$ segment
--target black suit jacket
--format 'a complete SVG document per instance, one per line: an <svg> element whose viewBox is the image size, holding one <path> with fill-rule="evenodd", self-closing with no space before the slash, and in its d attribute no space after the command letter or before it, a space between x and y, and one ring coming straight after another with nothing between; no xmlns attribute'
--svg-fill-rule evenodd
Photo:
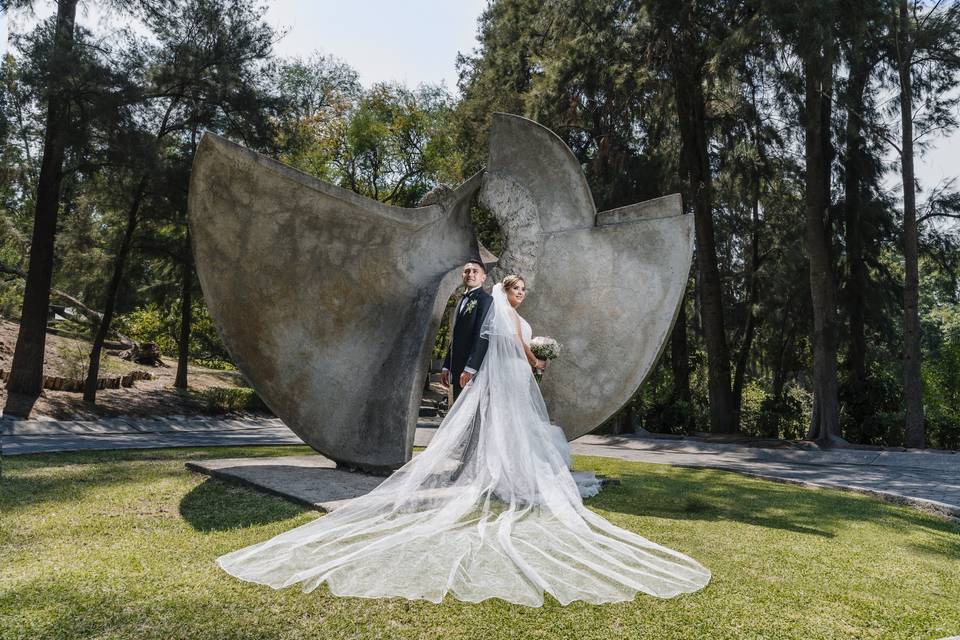
<svg viewBox="0 0 960 640"><path fill-rule="evenodd" d="M469 299L465 304L463 312L457 315L454 325L453 336L445 357L443 367L449 370L454 384L458 386L459 378L466 366L478 371L485 355L488 343L486 339L481 338L480 334L484 319L492 306L493 298L481 287L466 295ZM471 300L476 302L469 312L465 310L471 306Z"/></svg>

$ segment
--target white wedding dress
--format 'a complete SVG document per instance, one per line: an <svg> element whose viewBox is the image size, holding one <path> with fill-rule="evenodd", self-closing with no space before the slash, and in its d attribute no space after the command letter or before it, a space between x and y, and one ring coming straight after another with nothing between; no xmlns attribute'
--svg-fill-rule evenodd
<svg viewBox="0 0 960 640"><path fill-rule="evenodd" d="M325 582L337 596L382 597L396 596L440 602L447 593L461 600L474 602L495 597L525 606L541 606L546 592L564 605L576 600L598 603L632 600L638 592L665 598L699 590L710 581L710 571L691 558L610 523L582 505L581 491L590 492L588 476L579 487L569 468L569 448L558 427L552 425L517 334L517 317L499 284L493 290L494 302L481 330L489 346L480 369L450 409L427 448L373 490L330 513L266 541L219 557L219 566L238 578L278 588L299 584L306 593Z"/></svg>
<svg viewBox="0 0 960 640"><path fill-rule="evenodd" d="M552 424L549 430L550 440L562 456L576 483L581 497L591 497L599 493L601 486L601 480L597 478L593 472L581 471L572 471L572 457L568 441L562 428ZM531 325L521 316L517 314L521 330L521 340L529 346L533 336Z"/></svg>

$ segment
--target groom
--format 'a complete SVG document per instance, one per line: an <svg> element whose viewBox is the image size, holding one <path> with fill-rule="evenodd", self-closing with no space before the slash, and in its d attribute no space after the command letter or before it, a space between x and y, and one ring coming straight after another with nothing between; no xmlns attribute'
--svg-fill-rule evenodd
<svg viewBox="0 0 960 640"><path fill-rule="evenodd" d="M468 260L463 267L462 278L466 291L454 309L451 319L453 330L452 338L445 357L440 381L445 386L453 385L453 396L455 400L479 368L484 358L487 347L487 340L480 337L483 321L492 304L492 296L484 291L482 286L487 277L485 267L480 260Z"/></svg>

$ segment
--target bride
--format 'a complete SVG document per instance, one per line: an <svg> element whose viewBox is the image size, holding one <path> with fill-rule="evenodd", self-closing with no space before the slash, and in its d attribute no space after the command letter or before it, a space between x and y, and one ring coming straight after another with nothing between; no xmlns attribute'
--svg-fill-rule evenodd
<svg viewBox="0 0 960 640"><path fill-rule="evenodd" d="M532 369L544 370L546 363L538 359L529 346L533 336L532 327L516 310L526 297L525 282L521 276L515 275L508 275L500 283L508 303L515 311L516 320L519 324L518 333L525 356ZM575 480L581 497L591 497L599 493L601 482L592 472L572 472L572 458L568 442L563 429L556 425L551 424L548 430L552 444L556 446Z"/></svg>
<svg viewBox="0 0 960 640"><path fill-rule="evenodd" d="M280 588L298 584L308 593L325 581L335 596L400 597L440 602L447 593L461 600L475 602L494 597L526 606L542 607L545 591L564 605L576 600L598 603L632 600L638 592L665 598L699 590L709 582L710 571L691 558L614 525L585 507L581 497L595 494L599 484L593 474L571 474L569 447L561 429L551 424L530 364L530 326L515 310L526 296L522 278L510 275L492 289L493 302L480 334L489 342L483 364L450 409L427 448L373 490L330 513L259 544L229 553L216 560L225 571L240 579Z"/></svg>

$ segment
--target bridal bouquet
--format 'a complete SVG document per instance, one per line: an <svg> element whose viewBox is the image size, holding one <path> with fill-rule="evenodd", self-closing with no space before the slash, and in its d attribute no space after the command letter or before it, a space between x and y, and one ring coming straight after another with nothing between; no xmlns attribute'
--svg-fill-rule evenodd
<svg viewBox="0 0 960 640"><path fill-rule="evenodd" d="M551 360L555 359L559 356L563 346L553 338L539 336L531 339L529 346L533 354L540 360ZM542 379L543 372L539 369L535 371L535 376L538 382Z"/></svg>

